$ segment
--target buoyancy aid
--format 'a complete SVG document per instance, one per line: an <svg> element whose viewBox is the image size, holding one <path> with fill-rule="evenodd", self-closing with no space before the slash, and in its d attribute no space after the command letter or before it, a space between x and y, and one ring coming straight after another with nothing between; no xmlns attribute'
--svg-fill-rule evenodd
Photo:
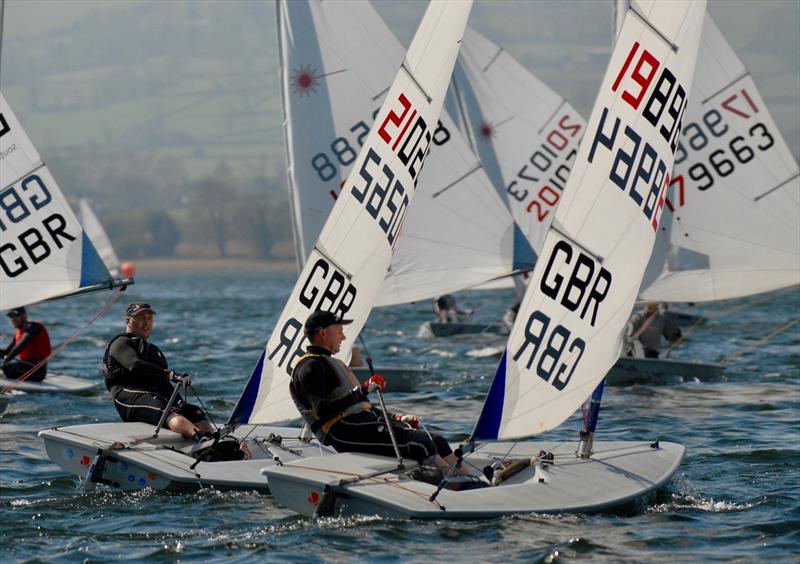
<svg viewBox="0 0 800 564"><path fill-rule="evenodd" d="M32 363L37 363L47 357L51 354L51 345L48 333L44 325L35 321L29 321L22 327L16 330L14 341L15 345L21 341L31 325L36 326L39 330L37 334L32 336L31 340L26 347L19 352L18 357L21 361Z"/></svg>
<svg viewBox="0 0 800 564"><path fill-rule="evenodd" d="M289 391L298 410L314 435L322 442L333 425L344 417L369 410L372 406L370 402L366 400L360 390L361 385L356 377L348 367L340 360L329 356L311 353L306 353L295 365L292 372L292 384ZM295 376L299 367L310 359L318 359L327 364L336 376L338 383L326 399L332 403L347 398L352 398L352 403L346 405L338 412L322 420L315 410L298 396L295 386L296 382Z"/></svg>

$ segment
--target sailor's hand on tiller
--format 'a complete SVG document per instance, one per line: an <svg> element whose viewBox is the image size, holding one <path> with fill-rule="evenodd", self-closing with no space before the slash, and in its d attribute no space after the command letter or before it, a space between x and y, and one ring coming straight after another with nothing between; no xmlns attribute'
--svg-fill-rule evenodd
<svg viewBox="0 0 800 564"><path fill-rule="evenodd" d="M419 429L420 423L418 417L412 414L395 414L394 417L395 421L407 424L411 427L415 429Z"/></svg>
<svg viewBox="0 0 800 564"><path fill-rule="evenodd" d="M179 374L173 370L169 370L168 373L169 380L175 383L182 384L187 386L191 385L191 379L188 374Z"/></svg>
<svg viewBox="0 0 800 564"><path fill-rule="evenodd" d="M371 392L377 389L384 389L386 385L386 380L381 376L376 374L364 381L363 386L365 393Z"/></svg>

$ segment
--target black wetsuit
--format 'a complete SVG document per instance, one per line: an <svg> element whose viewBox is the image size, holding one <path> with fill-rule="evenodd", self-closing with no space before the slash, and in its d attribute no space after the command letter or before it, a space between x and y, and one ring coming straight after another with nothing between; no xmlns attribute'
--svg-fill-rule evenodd
<svg viewBox="0 0 800 564"><path fill-rule="evenodd" d="M105 376L105 382L114 399L114 405L124 422L143 422L157 425L174 389L167 376L168 363L159 347L129 333L115 336L109 343L103 358L103 369ZM170 417L174 414L182 415L194 423L206 419L204 412L198 407L187 403L178 395L170 411Z"/></svg>
<svg viewBox="0 0 800 564"><path fill-rule="evenodd" d="M332 402L330 396L341 383L326 358L309 358L299 363L294 373L290 386L292 397L307 409L313 409L320 421L327 421L348 407L366 400L362 389L353 390L352 397L346 396ZM364 411L342 417L329 428L322 441L340 452L362 452L392 457L396 455L382 412L374 407ZM453 452L445 438L434 434L430 436L424 431L412 429L402 423L391 421L401 455L405 458L421 461L435 454L446 456ZM320 347L308 346L308 354L331 357L331 353ZM394 417L389 413L390 420Z"/></svg>

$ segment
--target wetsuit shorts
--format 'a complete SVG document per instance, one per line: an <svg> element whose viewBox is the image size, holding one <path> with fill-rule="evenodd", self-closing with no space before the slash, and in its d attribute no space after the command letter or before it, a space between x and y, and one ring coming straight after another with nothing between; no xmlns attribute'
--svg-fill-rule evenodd
<svg viewBox="0 0 800 564"><path fill-rule="evenodd" d="M383 417L374 411L366 411L344 418L333 425L326 437L325 443L340 452L360 452L391 457L396 456L390 435L386 427ZM401 456L413 460L420 462L432 455L437 454L444 457L453 452L445 438L434 434L430 436L425 431L412 429L404 424L392 422L392 426Z"/></svg>
<svg viewBox="0 0 800 564"><path fill-rule="evenodd" d="M158 424L169 399L160 394L150 391L134 389L116 385L112 391L114 399L114 404L122 420L126 422L141 422L148 423L154 426ZM165 419L164 428L173 415L182 415L194 424L206 419L206 415L199 407L187 403L179 396L170 410L170 415Z"/></svg>
<svg viewBox="0 0 800 564"><path fill-rule="evenodd" d="M6 378L14 379L18 379L30 370L35 364L34 364L16 359L12 359L3 363L1 369L0 369ZM37 382L44 380L47 373L47 365L45 364L27 378L26 381Z"/></svg>

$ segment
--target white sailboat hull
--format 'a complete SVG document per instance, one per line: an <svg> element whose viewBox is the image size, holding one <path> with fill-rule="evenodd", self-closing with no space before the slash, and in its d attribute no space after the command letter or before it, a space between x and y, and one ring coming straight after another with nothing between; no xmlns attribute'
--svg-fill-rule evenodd
<svg viewBox="0 0 800 564"><path fill-rule="evenodd" d="M191 469L197 460L181 451L192 445L178 434L163 428L157 439L151 439L156 427L143 423L106 423L55 428L41 431L38 435L44 440L47 453L51 460L65 470L91 482L106 484L116 489L133 490L148 487L160 490L177 491L191 491L203 488L256 490L267 492L269 486L259 471L266 465L276 464L275 455L283 462L297 461L300 457L320 456L321 452L317 442L303 443L297 439L300 429L290 427L242 426L233 433L240 439L247 437L246 447L254 457L249 460L221 462L201 462ZM90 478L90 468L96 461L99 453L103 458L102 470ZM282 437L281 445L265 440L271 434ZM129 445L125 448L112 448L113 443ZM131 443L142 438L146 439L138 444Z"/></svg>
<svg viewBox="0 0 800 564"><path fill-rule="evenodd" d="M13 389L30 393L58 393L77 394L86 392L98 385L99 381L86 380L66 375L60 374L48 373L44 380L38 382L26 380L19 382L6 378L0 380L0 385L4 386L13 384Z"/></svg>
<svg viewBox="0 0 800 564"><path fill-rule="evenodd" d="M264 470L276 501L301 514L313 516L328 488L330 497L336 491L335 503L330 514L345 516L363 514L394 518L437 519L478 519L530 513L590 513L641 509L653 500L658 489L667 483L683 459L685 449L682 445L664 442L657 446L644 442L595 442L595 454L588 461L574 456L575 445L540 442L525 442L512 447L512 443L493 443L485 446L467 459L478 468L490 462L492 456L501 457L511 449L509 456L515 458L536 456L541 450L554 453L555 461L540 469L530 466L501 485L466 491L441 490L434 503L429 500L437 486L411 479L405 472L397 472L395 460L382 457L352 453L300 460L280 467L272 466ZM339 485L340 480L383 470L388 473L351 484Z"/></svg>
<svg viewBox="0 0 800 564"><path fill-rule="evenodd" d="M508 328L501 324L497 323L486 324L484 323L469 323L455 322L451 323L429 322L428 325L433 336L440 337L446 337L460 335L486 333L504 335L508 334Z"/></svg>
<svg viewBox="0 0 800 564"><path fill-rule="evenodd" d="M610 370L606 377L606 384L614 386L619 386L645 384L671 384L695 381L711 381L721 379L723 368L721 364L663 359L628 357L621 357Z"/></svg>

